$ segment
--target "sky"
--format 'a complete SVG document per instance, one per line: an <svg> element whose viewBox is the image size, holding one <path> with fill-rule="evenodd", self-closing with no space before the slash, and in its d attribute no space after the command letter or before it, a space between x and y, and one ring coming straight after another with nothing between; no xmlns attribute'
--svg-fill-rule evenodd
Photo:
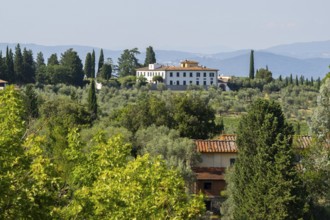
<svg viewBox="0 0 330 220"><path fill-rule="evenodd" d="M55 0L0 0L0 43L32 43L51 46L58 45L83 45L115 50L128 49L136 47L142 50L151 45L154 49L171 50L179 50L204 53L224 52L229 50L248 49L263 49L273 46L298 42L305 42L330 40L330 0L324 0L188 0Z"/></svg>

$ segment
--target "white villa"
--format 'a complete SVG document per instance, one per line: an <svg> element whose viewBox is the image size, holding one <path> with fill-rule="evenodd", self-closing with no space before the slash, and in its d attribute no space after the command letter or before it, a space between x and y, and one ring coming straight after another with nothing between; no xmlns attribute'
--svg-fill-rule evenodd
<svg viewBox="0 0 330 220"><path fill-rule="evenodd" d="M213 85L218 86L218 69L214 69L208 68L204 66L199 66L197 61L183 60L180 66L165 66L158 64L151 64L147 67L137 69L136 72L137 77L142 76L146 78L149 83L153 83L153 76L161 76L163 79L163 83L167 86L173 87L173 88L182 86L182 88L188 85L193 85L208 86Z"/></svg>

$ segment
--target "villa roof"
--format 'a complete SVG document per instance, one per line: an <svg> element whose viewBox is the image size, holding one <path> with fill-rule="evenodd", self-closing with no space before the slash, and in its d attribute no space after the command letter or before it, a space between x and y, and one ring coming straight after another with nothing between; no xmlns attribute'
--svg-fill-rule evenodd
<svg viewBox="0 0 330 220"><path fill-rule="evenodd" d="M149 72L158 71L202 71L218 71L218 69L209 68L202 66L189 67L171 66L161 66L161 67L154 69L149 69L149 67L145 67L136 69L136 71L151 71Z"/></svg>
<svg viewBox="0 0 330 220"><path fill-rule="evenodd" d="M8 83L8 82L0 79L0 83Z"/></svg>

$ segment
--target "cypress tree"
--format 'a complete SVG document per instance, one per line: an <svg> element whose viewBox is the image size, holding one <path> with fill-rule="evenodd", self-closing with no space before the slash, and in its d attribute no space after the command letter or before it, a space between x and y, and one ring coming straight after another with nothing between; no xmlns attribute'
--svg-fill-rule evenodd
<svg viewBox="0 0 330 220"><path fill-rule="evenodd" d="M5 67L5 76L6 76L5 80L7 80L11 83L15 83L16 81L15 73L14 70L14 66L13 55L12 50L8 48L8 45L6 50Z"/></svg>
<svg viewBox="0 0 330 220"><path fill-rule="evenodd" d="M88 109L92 120L95 120L97 117L97 112L98 108L97 103L96 91L95 82L93 78L90 84L90 87L88 95Z"/></svg>
<svg viewBox="0 0 330 220"><path fill-rule="evenodd" d="M252 103L248 111L247 115L242 116L239 126L237 136L238 156L232 173L228 181L229 182L228 191L229 195L228 202L230 206L228 215L231 215L235 219L298 219L302 217L305 203L305 192L296 170L294 154L292 148L292 137L294 133L292 126L287 123L281 109L281 106L273 101L259 99Z"/></svg>
<svg viewBox="0 0 330 220"><path fill-rule="evenodd" d="M103 49L101 49L100 54L98 65L98 71L96 72L99 72L102 67L104 63L104 58Z"/></svg>
<svg viewBox="0 0 330 220"><path fill-rule="evenodd" d="M5 77L4 68L4 64L2 55L2 51L0 51L0 79L4 79Z"/></svg>
<svg viewBox="0 0 330 220"><path fill-rule="evenodd" d="M91 60L92 64L92 71L91 69L92 74L92 78L96 77L95 76L95 52L93 48L92 57L91 56L92 62Z"/></svg>
<svg viewBox="0 0 330 220"><path fill-rule="evenodd" d="M20 46L18 43L15 49L14 64L14 69L16 78L16 82L18 83L22 83L23 81L23 58Z"/></svg>
<svg viewBox="0 0 330 220"><path fill-rule="evenodd" d="M251 50L250 57L250 64L249 77L250 79L254 79L255 72L254 63L254 50Z"/></svg>
<svg viewBox="0 0 330 220"><path fill-rule="evenodd" d="M290 75L289 84L291 84L292 86L293 82L293 77L291 73Z"/></svg>
<svg viewBox="0 0 330 220"><path fill-rule="evenodd" d="M295 85L298 86L299 86L299 82L297 74L295 80Z"/></svg>
<svg viewBox="0 0 330 220"><path fill-rule="evenodd" d="M94 75L92 73L92 57L91 53L87 53L85 61L84 70L84 72L87 78L91 78L92 77L93 79Z"/></svg>
<svg viewBox="0 0 330 220"><path fill-rule="evenodd" d="M45 62L44 57L42 52L38 52L40 53L37 53L36 63L36 67L37 69L41 67L41 66L45 66Z"/></svg>
<svg viewBox="0 0 330 220"><path fill-rule="evenodd" d="M24 105L27 113L29 117L33 118L37 118L39 114L38 107L38 99L37 95L34 90L33 85L29 84L28 84L25 89L24 94Z"/></svg>
<svg viewBox="0 0 330 220"><path fill-rule="evenodd" d="M156 63L156 60L155 53L152 46L150 46L146 48L146 56L144 64L144 66L149 66L147 65L152 64Z"/></svg>
<svg viewBox="0 0 330 220"><path fill-rule="evenodd" d="M23 82L26 83L34 83L35 81L35 65L32 50L27 50L25 47L23 50Z"/></svg>

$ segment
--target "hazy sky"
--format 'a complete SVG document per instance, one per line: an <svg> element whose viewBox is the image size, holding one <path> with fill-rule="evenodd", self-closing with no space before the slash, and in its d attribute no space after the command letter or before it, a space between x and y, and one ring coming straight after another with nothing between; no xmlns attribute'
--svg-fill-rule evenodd
<svg viewBox="0 0 330 220"><path fill-rule="evenodd" d="M51 0L0 0L0 43L33 43L47 45L83 45L99 47L110 49L121 49L137 47L143 50L150 45L157 49L172 49L196 52L221 52L221 48L244 49L261 49L280 44L288 43L330 40L330 0Z"/></svg>

